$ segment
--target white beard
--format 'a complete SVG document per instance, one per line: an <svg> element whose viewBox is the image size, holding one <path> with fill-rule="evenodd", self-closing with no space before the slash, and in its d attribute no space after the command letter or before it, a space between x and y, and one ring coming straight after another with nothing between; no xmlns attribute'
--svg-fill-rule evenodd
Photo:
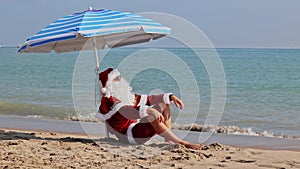
<svg viewBox="0 0 300 169"><path fill-rule="evenodd" d="M135 97L133 93L131 91L131 87L130 87L128 82L123 78L121 78L120 81L116 81L112 82L106 86L109 91L111 96L112 96L118 99L123 103L132 105L134 102Z"/></svg>

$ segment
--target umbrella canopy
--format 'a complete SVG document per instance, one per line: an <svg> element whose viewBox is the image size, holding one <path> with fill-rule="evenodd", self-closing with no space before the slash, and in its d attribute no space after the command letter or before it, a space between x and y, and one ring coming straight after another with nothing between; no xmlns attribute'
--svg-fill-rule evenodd
<svg viewBox="0 0 300 169"><path fill-rule="evenodd" d="M29 38L27 40L23 46L18 49L19 53L46 52L51 52L52 50L58 53L82 50L102 49L106 46L111 47L109 48L141 43L160 38L170 33L170 28L166 27L161 24L154 21L135 14L124 12L108 10L105 9L97 10L90 8L88 10L70 15L69 15L57 20L46 27L36 34ZM94 38L94 41L89 41L90 38Z"/></svg>

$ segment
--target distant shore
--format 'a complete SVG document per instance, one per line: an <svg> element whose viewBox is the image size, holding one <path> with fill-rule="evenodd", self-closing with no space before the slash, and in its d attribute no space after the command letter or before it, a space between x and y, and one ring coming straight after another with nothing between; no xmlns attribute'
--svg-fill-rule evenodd
<svg viewBox="0 0 300 169"><path fill-rule="evenodd" d="M16 46L10 46L0 45L0 48L16 48L16 49L20 47Z"/></svg>

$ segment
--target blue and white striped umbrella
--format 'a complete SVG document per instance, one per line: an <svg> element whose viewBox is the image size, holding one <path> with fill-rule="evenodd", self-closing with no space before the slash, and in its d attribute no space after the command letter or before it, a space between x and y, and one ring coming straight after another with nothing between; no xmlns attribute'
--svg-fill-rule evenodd
<svg viewBox="0 0 300 169"><path fill-rule="evenodd" d="M96 63L98 67L98 58L96 50L98 49L102 49L106 46L111 47L109 48L146 42L152 39L154 40L164 36L170 34L170 28L167 27L150 19L145 18L136 14L109 10L104 9L100 10L91 9L63 17L52 23L33 36L27 39L25 44L17 50L21 53L44 52L49 52L54 51L58 53L82 50L95 50Z"/></svg>

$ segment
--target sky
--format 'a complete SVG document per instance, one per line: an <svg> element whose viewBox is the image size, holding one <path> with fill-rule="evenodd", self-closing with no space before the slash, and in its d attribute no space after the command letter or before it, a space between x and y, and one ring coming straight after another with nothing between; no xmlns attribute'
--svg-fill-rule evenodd
<svg viewBox="0 0 300 169"><path fill-rule="evenodd" d="M158 12L171 14L185 19L197 26L208 37L215 47L220 48L300 48L300 0L294 0L219 0L176 0L151 0L146 1L123 0L70 0L66 1L58 0L1 0L0 11L2 22L0 28L0 45L13 46L24 43L26 39L34 34L52 22L64 16L77 12L86 10L91 6L95 9L107 9L131 12L135 13L146 12ZM161 45L168 47L171 43L166 40Z"/></svg>

